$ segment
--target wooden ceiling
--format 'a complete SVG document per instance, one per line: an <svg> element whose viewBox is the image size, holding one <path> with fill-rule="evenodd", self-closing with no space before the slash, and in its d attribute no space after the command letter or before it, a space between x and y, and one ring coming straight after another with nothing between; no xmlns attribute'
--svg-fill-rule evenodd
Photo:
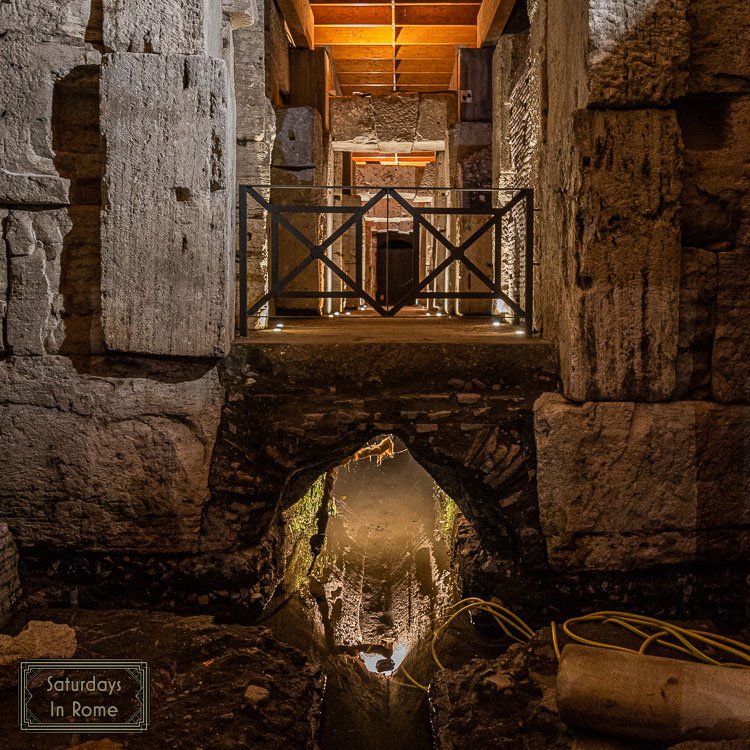
<svg viewBox="0 0 750 750"><path fill-rule="evenodd" d="M343 95L386 93L390 91L413 92L436 92L451 90L457 47L480 47L499 25L504 26L516 0L434 0L430 2L410 0L369 0L362 2L347 0L312 1L311 5L314 28L305 32L305 38L313 37L315 47L329 47ZM299 8L300 0L284 0L281 7L293 3Z"/></svg>
<svg viewBox="0 0 750 750"><path fill-rule="evenodd" d="M374 152L356 152L352 153L352 159L355 164L362 166L370 164L393 166L415 166L422 167L436 160L436 156L434 151L415 151L407 154Z"/></svg>

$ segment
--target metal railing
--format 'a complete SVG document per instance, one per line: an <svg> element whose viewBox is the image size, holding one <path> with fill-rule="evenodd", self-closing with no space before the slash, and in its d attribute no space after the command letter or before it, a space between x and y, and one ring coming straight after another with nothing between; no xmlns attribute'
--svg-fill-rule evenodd
<svg viewBox="0 0 750 750"><path fill-rule="evenodd" d="M394 317L414 300L494 300L505 305L516 323L523 319L527 336L533 334L534 194L532 188L498 189L408 187L241 185L239 191L239 295L241 336L247 334L247 318L257 316L270 303L281 300L352 300L371 308L383 317ZM380 219L388 228L394 221L411 223L411 247L419 249L423 234L445 257L423 270L396 299L386 299L369 291L365 282L366 253L365 226L369 215L383 201L394 202L400 217ZM269 265L268 291L248 305L248 234L249 200L269 222L267 234ZM286 190L300 191L307 189L318 195L338 193L366 195L361 205L335 205L274 202L263 195ZM455 243L427 217L452 217L487 217L465 240ZM308 236L298 225L300 215L338 215L344 220L323 239ZM437 279L456 263L483 285L483 290L438 288ZM326 268L329 282L320 284L324 288L301 290L292 288L292 283L316 261ZM503 220L512 216L514 226L511 231L515 239L511 263L505 262L519 279L509 285L507 269L503 288ZM451 191L460 196L461 206L414 205L405 195L434 195ZM344 267L334 259L334 247L350 230L354 233L353 262ZM493 269L489 275L466 254L481 242L485 245L485 267ZM331 278L342 288L329 288ZM510 285L521 299L512 299ZM491 197L509 195L501 201ZM297 247L292 254L289 246L295 243ZM285 235L284 242L280 237L280 229Z"/></svg>

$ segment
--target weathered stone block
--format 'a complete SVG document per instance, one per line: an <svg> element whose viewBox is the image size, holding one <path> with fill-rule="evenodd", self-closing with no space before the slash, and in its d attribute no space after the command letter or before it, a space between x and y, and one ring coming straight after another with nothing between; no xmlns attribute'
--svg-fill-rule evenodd
<svg viewBox="0 0 750 750"><path fill-rule="evenodd" d="M256 0L222 0L222 5L224 13L228 16L233 30L252 27L258 23L259 17L259 11Z"/></svg>
<svg viewBox="0 0 750 750"><path fill-rule="evenodd" d="M540 518L551 564L558 569L626 569L664 563L744 559L750 550L750 473L746 459L750 445L750 408L742 406L724 406L698 401L649 404L620 402L572 404L558 394L546 393L534 404Z"/></svg>
<svg viewBox="0 0 750 750"><path fill-rule="evenodd" d="M18 573L18 555L15 543L6 523L0 523L0 625L3 625L20 598L21 594L21 588Z"/></svg>
<svg viewBox="0 0 750 750"><path fill-rule="evenodd" d="M322 148L322 123L320 114L311 107L277 108L276 113L276 135L273 148L272 159L272 166L288 169L312 169L319 165L324 156Z"/></svg>
<svg viewBox="0 0 750 750"><path fill-rule="evenodd" d="M20 547L51 544L56 547L116 551L184 551L197 549L201 510L208 497L208 470L218 423L223 393L215 370L191 369L146 377L91 376L78 374L68 359L54 357L32 358L7 358L0 366L0 464L0 519L8 523Z"/></svg>
<svg viewBox="0 0 750 750"><path fill-rule="evenodd" d="M60 291L60 264L64 239L71 226L65 210L33 212L10 210L3 219L0 234L7 248L5 280L7 307L5 311L5 339L10 352L21 355L35 355L57 352L64 338L62 295Z"/></svg>
<svg viewBox="0 0 750 750"><path fill-rule="evenodd" d="M676 379L675 398L704 398L710 393L711 364L714 328L714 314L716 300L718 264L717 254L699 249L685 248L682 253L682 270L681 275L678 350L676 365Z"/></svg>
<svg viewBox="0 0 750 750"><path fill-rule="evenodd" d="M103 36L105 49L110 52L152 53L163 54L205 54L220 57L222 3L211 0L103 0Z"/></svg>
<svg viewBox="0 0 750 750"><path fill-rule="evenodd" d="M373 103L373 110L376 136L378 141L379 149L384 152L389 152L397 149L405 143L413 143L416 137L417 126L419 111L420 96L412 94L395 94L379 96Z"/></svg>
<svg viewBox="0 0 750 750"><path fill-rule="evenodd" d="M330 124L332 145L334 149L347 151L374 145L378 143L375 128L374 115L371 102L371 97L334 97L329 101L330 111Z"/></svg>
<svg viewBox="0 0 750 750"><path fill-rule="evenodd" d="M266 97L265 77L264 38L262 25L240 29L233 33L234 51L234 73L237 116L237 137L240 144L252 141L261 141L265 138L273 139L275 128L275 115L273 107Z"/></svg>
<svg viewBox="0 0 750 750"><path fill-rule="evenodd" d="M0 687L5 689L13 687L17 684L19 667L22 660L37 659L69 659L75 655L77 648L76 631L68 625L47 621L30 620L19 634L15 636L0 634Z"/></svg>
<svg viewBox="0 0 750 750"><path fill-rule="evenodd" d="M87 50L83 47L19 36L9 32L0 49L0 67L3 71L3 125L0 129L0 202L12 204L68 204L70 180L61 176L54 145L60 126L56 110L58 88L75 69L99 62L99 53ZM0 4L0 12L8 5Z"/></svg>
<svg viewBox="0 0 750 750"><path fill-rule="evenodd" d="M409 152L413 150L444 150L446 140L446 132L456 119L455 103L448 101L453 98L443 94L407 94L399 93L369 97L335 97L330 100L330 127L332 148L339 151L376 149L387 152Z"/></svg>
<svg viewBox="0 0 750 750"><path fill-rule="evenodd" d="M566 4L550 3L548 15L548 35L550 42L551 108L564 114L590 106L628 106L665 105L684 94L686 88L689 30L686 16L687 0L576 0Z"/></svg>
<svg viewBox="0 0 750 750"><path fill-rule="evenodd" d="M690 47L688 92L697 94L736 93L750 93L750 60L748 56L750 48L750 5L729 0L690 0L687 17L690 25Z"/></svg>
<svg viewBox="0 0 750 750"><path fill-rule="evenodd" d="M48 42L61 42L66 44L81 43L86 37L87 28L92 14L92 0L60 0L52 5L46 0L8 0L0 5L0 30L3 34L4 39L8 41L6 34L11 38L20 37L30 37Z"/></svg>
<svg viewBox="0 0 750 750"><path fill-rule="evenodd" d="M683 246L705 247L725 242L724 249L750 245L750 137L750 97L711 97L688 97L678 107L678 118L684 143L684 175L681 199L682 206L681 221Z"/></svg>
<svg viewBox="0 0 750 750"><path fill-rule="evenodd" d="M232 149L227 140L227 81L224 61L195 56L118 54L105 56L102 80L101 121L106 147L106 168L104 176L105 206L102 215L102 321L106 345L111 350L181 356L219 356L227 350L233 330L233 260L229 224L234 185L228 183Z"/></svg>
<svg viewBox="0 0 750 750"><path fill-rule="evenodd" d="M556 133L558 147L551 153L548 194L555 196L546 230L548 246L556 247L561 284L558 319L561 372L565 394L575 400L656 400L668 398L674 390L677 343L680 254L679 207L680 137L674 112L658 110L611 111L577 111L570 130Z"/></svg>
<svg viewBox="0 0 750 750"><path fill-rule="evenodd" d="M747 294L750 287L750 247L732 252L718 252L718 277L716 301L714 343L711 361L711 396L719 402L750 401L750 299Z"/></svg>

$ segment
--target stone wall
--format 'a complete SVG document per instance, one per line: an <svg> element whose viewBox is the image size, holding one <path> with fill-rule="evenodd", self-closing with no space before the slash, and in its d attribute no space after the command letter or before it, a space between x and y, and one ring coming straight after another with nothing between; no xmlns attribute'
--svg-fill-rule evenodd
<svg viewBox="0 0 750 750"><path fill-rule="evenodd" d="M457 119L455 96L447 94L405 94L399 93L364 97L335 97L330 100L330 121L331 141L334 150L357 151L409 152L413 150L444 150L447 130Z"/></svg>
<svg viewBox="0 0 750 750"><path fill-rule="evenodd" d="M222 400L215 363L232 342L234 285L231 234L234 176L234 103L232 85L230 23L247 29L258 13L245 1L215 1L79 0L56 4L15 0L0 4L0 57L7 111L0 134L0 452L0 520L8 526L24 556L33 548L88 550L188 551L197 549L201 510L208 497L208 471Z"/></svg>
<svg viewBox="0 0 750 750"><path fill-rule="evenodd" d="M750 11L731 2L618 0L583 0L563 5L529 1L530 34L502 36L495 52L495 185L529 183L537 192L538 218L537 320L543 335L557 345L563 396L546 395L535 405L540 514L550 562L557 570L620 570L664 564L727 563L747 555L748 480L747 306L748 200L747 103L750 61L741 53L750 43Z"/></svg>
<svg viewBox="0 0 750 750"><path fill-rule="evenodd" d="M4 624L21 597L21 588L18 573L18 554L16 546L7 524L1 523L0 528L0 627Z"/></svg>

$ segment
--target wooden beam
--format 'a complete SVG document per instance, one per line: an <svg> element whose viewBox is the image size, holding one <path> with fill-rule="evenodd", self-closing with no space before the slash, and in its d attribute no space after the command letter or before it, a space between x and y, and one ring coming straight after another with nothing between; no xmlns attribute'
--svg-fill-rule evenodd
<svg viewBox="0 0 750 750"><path fill-rule="evenodd" d="M453 70L455 63L454 59L446 57L437 59L429 58L401 60L397 60L397 64L396 68L398 73L419 73L423 72L436 73L445 73L450 75Z"/></svg>
<svg viewBox="0 0 750 750"><path fill-rule="evenodd" d="M393 55L393 48L389 43L388 45L346 46L335 45L331 46L331 55L337 62L337 66L339 60L353 59L355 60L392 59Z"/></svg>
<svg viewBox="0 0 750 750"><path fill-rule="evenodd" d="M497 41L503 30L517 1L515 0L483 0L477 19L477 35L476 46L480 47L487 41Z"/></svg>
<svg viewBox="0 0 750 750"><path fill-rule="evenodd" d="M278 5L294 42L297 47L313 49L315 44L314 33L314 19L312 10L309 0L278 0Z"/></svg>
<svg viewBox="0 0 750 750"><path fill-rule="evenodd" d="M396 25L409 25L413 26L428 25L476 25L480 5L465 4L453 6L448 5L428 6L395 6L395 17Z"/></svg>
<svg viewBox="0 0 750 750"><path fill-rule="evenodd" d="M376 59L391 59L393 55L393 48L390 43L386 45L332 45L331 50L332 57L336 60L345 59L363 60ZM456 53L455 44L445 44L441 45L409 45L397 47L396 54L397 59L415 59L419 60L430 59L444 59L454 60Z"/></svg>
<svg viewBox="0 0 750 750"><path fill-rule="evenodd" d="M395 6L395 22L397 26L475 25L480 6L476 4L425 6ZM390 6L327 5L316 5L312 7L316 26L348 26L391 25L392 17L392 10Z"/></svg>
<svg viewBox="0 0 750 750"><path fill-rule="evenodd" d="M476 26L457 25L455 26L409 26L396 28L396 45L468 45L473 46L476 40ZM363 26L335 27L317 26L315 32L315 42L319 45L354 46L384 45L392 42L393 32L391 26L361 27Z"/></svg>
<svg viewBox="0 0 750 750"><path fill-rule="evenodd" d="M387 154L379 151L368 151L364 152L351 152L352 159L383 158L384 155L391 158L395 155L391 153ZM415 151L408 152L410 157L423 159L424 158L435 158L435 151Z"/></svg>
<svg viewBox="0 0 750 750"><path fill-rule="evenodd" d="M479 5L478 0L435 0L431 2L426 0L396 0L396 7L415 6L423 6L432 7L438 5ZM356 5L360 7L371 6L384 6L391 7L389 0L366 0L366 2L359 3L354 0L316 0L312 4L313 7L318 7L332 5L336 6L349 5Z"/></svg>
<svg viewBox="0 0 750 750"><path fill-rule="evenodd" d="M316 26L343 26L354 25L358 26L375 25L385 25L390 26L392 21L392 12L390 6L366 6L329 5L325 6L312 6Z"/></svg>
<svg viewBox="0 0 750 750"><path fill-rule="evenodd" d="M393 72L387 72L369 73L364 73L360 72L356 73L338 73L339 82L342 87L353 86L383 84L392 86L393 82Z"/></svg>
<svg viewBox="0 0 750 750"><path fill-rule="evenodd" d="M393 63L391 58L385 59L351 59L339 58L336 63L337 72L340 74L351 73L377 73L381 72L392 71Z"/></svg>
<svg viewBox="0 0 750 750"><path fill-rule="evenodd" d="M419 73L397 73L397 82L399 86L412 84L417 85L427 85L434 84L442 86L444 90L448 90L450 83L450 73Z"/></svg>
<svg viewBox="0 0 750 750"><path fill-rule="evenodd" d="M317 34L316 43L320 45L355 46L386 45L392 43L392 30L390 26L381 26L377 27L316 27Z"/></svg>

